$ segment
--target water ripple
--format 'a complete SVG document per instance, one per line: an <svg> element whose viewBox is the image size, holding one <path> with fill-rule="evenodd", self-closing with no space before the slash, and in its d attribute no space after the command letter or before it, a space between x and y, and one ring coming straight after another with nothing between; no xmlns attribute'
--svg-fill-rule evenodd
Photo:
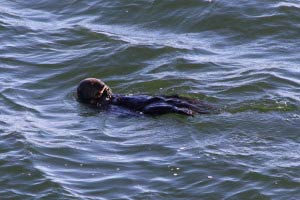
<svg viewBox="0 0 300 200"><path fill-rule="evenodd" d="M6 199L223 199L297 199L299 195L299 149L300 93L299 46L299 3L293 0L279 1L244 1L237 2L221 0L164 0L85 1L75 0L61 1L57 0L17 1L3 0L0 7L0 158L0 197ZM117 107L104 111L85 106L76 101L75 93L78 82L87 77L95 77L103 79L115 93L130 94L177 94L202 100L217 107L221 111L210 115L200 115L190 118L171 114L158 117L143 116Z"/></svg>

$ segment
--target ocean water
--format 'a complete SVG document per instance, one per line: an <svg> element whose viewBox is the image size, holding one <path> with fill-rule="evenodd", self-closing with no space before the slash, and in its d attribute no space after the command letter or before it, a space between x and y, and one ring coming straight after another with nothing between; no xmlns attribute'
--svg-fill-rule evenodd
<svg viewBox="0 0 300 200"><path fill-rule="evenodd" d="M295 200L300 199L300 66L300 3L296 0L242 0L238 1L218 0L72 0L1 0L0 7L0 199L63 199L94 200L99 199L155 200L159 199L174 200L178 199L237 200ZM189 117L172 114L154 117L133 115L128 110L117 108L106 111L97 110L76 102L75 92L78 82L87 77L101 78L111 87L114 93L129 94L177 94L202 100L217 107L221 113Z"/></svg>

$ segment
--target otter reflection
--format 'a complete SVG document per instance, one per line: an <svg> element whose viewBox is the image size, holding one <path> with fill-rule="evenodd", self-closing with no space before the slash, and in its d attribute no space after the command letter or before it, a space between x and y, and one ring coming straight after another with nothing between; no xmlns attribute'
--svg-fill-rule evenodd
<svg viewBox="0 0 300 200"><path fill-rule="evenodd" d="M102 81L98 79L94 78L87 78L80 82L77 88L77 95L80 102L92 105L103 108L105 108L110 105L114 105L121 106L136 112L141 112L145 114L155 115L159 115L169 113L176 113L185 115L192 116L198 113L201 114L205 114L210 113L213 107L202 102L197 99L194 99L177 96L179 95L163 96L133 95L129 96L118 94L113 94L110 88Z"/></svg>

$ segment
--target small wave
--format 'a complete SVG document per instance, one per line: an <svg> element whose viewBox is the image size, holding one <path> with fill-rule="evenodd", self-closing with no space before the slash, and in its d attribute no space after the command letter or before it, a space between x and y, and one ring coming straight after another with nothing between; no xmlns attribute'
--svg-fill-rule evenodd
<svg viewBox="0 0 300 200"><path fill-rule="evenodd" d="M292 112L299 111L299 105L296 104L286 100L263 99L262 99L258 99L260 100L251 100L242 102L242 103L227 105L225 109L228 112L233 113L246 112L250 111L265 112L275 112L273 111L280 112Z"/></svg>
<svg viewBox="0 0 300 200"><path fill-rule="evenodd" d="M19 99L23 99L23 97L21 97L15 93L15 95L13 94L8 94L11 93L12 89L5 89L0 95L1 98L5 100L6 105L10 105L11 108L16 111L27 111L35 113L38 113L38 111L33 108L25 102L19 102Z"/></svg>
<svg viewBox="0 0 300 200"><path fill-rule="evenodd" d="M287 2L281 2L277 3L274 7L281 9L281 8L283 9L287 9L294 10L299 12L300 7L299 3Z"/></svg>
<svg viewBox="0 0 300 200"><path fill-rule="evenodd" d="M31 198L39 196L60 195L60 196L64 193L61 187L50 180L44 177L42 173L34 167L32 160L32 154L29 147L25 137L23 136L21 132L9 132L11 133L1 134L0 138L1 138L0 150L1 154L1 171L6 173L0 173L1 180L5 180L6 184L8 188L0 192L1 196L7 198L13 199L18 198L21 196L24 197ZM33 191L31 186L35 186L37 190Z"/></svg>

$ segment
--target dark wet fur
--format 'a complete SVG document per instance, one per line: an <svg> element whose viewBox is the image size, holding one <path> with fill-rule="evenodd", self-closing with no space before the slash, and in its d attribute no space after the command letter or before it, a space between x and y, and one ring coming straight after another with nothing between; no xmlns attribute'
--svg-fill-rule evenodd
<svg viewBox="0 0 300 200"><path fill-rule="evenodd" d="M141 95L131 96L117 95L113 95L112 104L120 106L125 107L134 111L141 112L145 114L157 115L169 113L175 113L193 116L198 113L199 114L206 114L211 113L215 108L197 99L193 99L185 97L181 97L177 95L165 96L153 96Z"/></svg>
<svg viewBox="0 0 300 200"><path fill-rule="evenodd" d="M99 90L101 90L106 86L105 83L97 79L88 79L88 82L86 78L85 80L81 81L78 87L77 88L77 94L78 100L82 102L83 103L98 105L100 104L103 106L108 104L108 98L110 98L112 94L111 90L108 88L106 91L105 89L101 97L97 97Z"/></svg>
<svg viewBox="0 0 300 200"><path fill-rule="evenodd" d="M217 110L215 107L197 99L187 98L189 97L184 97L177 95L166 95L168 96L163 96L169 100L166 101L178 107L185 107L197 113L202 114L208 114L213 112L211 111L215 111Z"/></svg>
<svg viewBox="0 0 300 200"><path fill-rule="evenodd" d="M175 113L192 116L196 114L207 114L212 112L215 108L197 99L188 98L176 95L160 96L155 96L139 95L133 96L117 95L119 94L113 95L109 87L106 86L105 83L98 79L91 78L81 81L77 89L77 93L79 101L102 108L105 108L110 105L115 105L124 107L137 112L141 112L145 114L156 115L171 113Z"/></svg>

